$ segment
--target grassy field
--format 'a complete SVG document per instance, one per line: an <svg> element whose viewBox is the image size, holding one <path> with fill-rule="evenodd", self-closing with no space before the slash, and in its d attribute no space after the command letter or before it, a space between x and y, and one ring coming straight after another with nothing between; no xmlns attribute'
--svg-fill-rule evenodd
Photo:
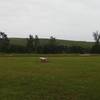
<svg viewBox="0 0 100 100"><path fill-rule="evenodd" d="M92 57L82 57L76 56L78 57L49 57L49 62L47 63L42 63L40 62L38 57L0 57L0 100L100 100L100 59L99 55L97 58L96 56Z"/></svg>

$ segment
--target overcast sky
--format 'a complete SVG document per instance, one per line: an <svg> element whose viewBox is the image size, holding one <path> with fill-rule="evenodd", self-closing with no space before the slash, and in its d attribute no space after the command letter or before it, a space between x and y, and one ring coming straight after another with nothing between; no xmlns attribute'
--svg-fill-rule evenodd
<svg viewBox="0 0 100 100"><path fill-rule="evenodd" d="M40 36L38 37L50 37L51 35L56 37L56 38L72 40L93 41L92 32L93 32L97 30L100 30L100 0L0 0L0 31L6 32L7 33L9 37L28 37L29 34L36 34Z"/></svg>

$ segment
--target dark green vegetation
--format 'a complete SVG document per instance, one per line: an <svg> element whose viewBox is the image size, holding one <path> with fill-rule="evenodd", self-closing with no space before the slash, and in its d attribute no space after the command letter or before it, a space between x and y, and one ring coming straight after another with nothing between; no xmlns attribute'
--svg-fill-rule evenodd
<svg viewBox="0 0 100 100"><path fill-rule="evenodd" d="M38 57L0 57L0 100L100 100L100 59L99 55L97 58L96 56L92 57L82 57L76 56L78 57L49 57L49 62L47 63L42 63L40 62Z"/></svg>
<svg viewBox="0 0 100 100"><path fill-rule="evenodd" d="M28 38L8 38L7 36L4 32L0 32L0 52L3 53L26 53L43 54L66 54L71 53L69 54L73 53L82 54L87 54L91 53L96 54L100 54L100 33L97 31L93 33L93 35L95 42L88 42L76 41L60 40L56 39L55 37L51 36L50 39L40 39L37 34L34 36L30 34Z"/></svg>
<svg viewBox="0 0 100 100"><path fill-rule="evenodd" d="M54 39L50 38L52 39L38 39L37 47L34 43L34 39L33 40L29 39L31 40L27 43L27 39L25 38L10 38L9 41L10 39L10 44L13 45L20 46L24 46L25 49L23 50L22 51L24 51L26 49L25 47L27 46L27 50L24 52L35 53L43 53L41 54L49 53L47 54L52 53L90 53L91 51L92 46L93 48L94 42L90 42L78 41L65 40L61 40L53 38ZM18 47L17 47L19 51L17 52L20 53L21 51L21 50L20 51ZM32 40L33 42L31 42Z"/></svg>
<svg viewBox="0 0 100 100"><path fill-rule="evenodd" d="M77 46L88 47L92 47L94 43L92 42L78 41L64 40L59 40L58 38L57 43L57 44L64 45L72 46L76 46L77 44ZM10 38L10 43L14 45L20 45L24 46L28 43L27 42L26 38ZM40 44L43 45L41 44L46 45L44 44L48 43L49 39L40 39Z"/></svg>

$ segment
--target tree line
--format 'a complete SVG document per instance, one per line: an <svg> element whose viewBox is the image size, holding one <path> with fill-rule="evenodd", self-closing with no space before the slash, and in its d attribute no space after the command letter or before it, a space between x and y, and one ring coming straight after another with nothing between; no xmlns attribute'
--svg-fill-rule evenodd
<svg viewBox="0 0 100 100"><path fill-rule="evenodd" d="M95 53L99 54L100 52L100 32L96 31L97 32L93 32L93 36L95 41L95 43L92 47L92 48L89 47L85 48L82 46L72 46L62 45L58 44L56 38L55 39L52 35L48 41L48 43L44 44L39 43L41 42L37 34L34 38L33 35L29 35L29 37L25 40L27 40L27 44L24 46L12 44L11 45L10 40L7 35L8 34L3 33L5 32L0 32L0 52L3 53L35 53L48 54L53 53L51 54L62 53L78 53L82 54L87 53L93 53L97 54Z"/></svg>

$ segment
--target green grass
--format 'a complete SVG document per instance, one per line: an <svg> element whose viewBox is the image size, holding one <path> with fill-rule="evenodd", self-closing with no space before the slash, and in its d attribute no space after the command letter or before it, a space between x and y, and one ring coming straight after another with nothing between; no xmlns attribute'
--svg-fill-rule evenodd
<svg viewBox="0 0 100 100"><path fill-rule="evenodd" d="M82 57L76 56L78 57L49 57L49 62L47 63L42 63L40 62L38 57L0 57L0 100L100 100L100 59L99 55L97 58L96 56L92 57Z"/></svg>

